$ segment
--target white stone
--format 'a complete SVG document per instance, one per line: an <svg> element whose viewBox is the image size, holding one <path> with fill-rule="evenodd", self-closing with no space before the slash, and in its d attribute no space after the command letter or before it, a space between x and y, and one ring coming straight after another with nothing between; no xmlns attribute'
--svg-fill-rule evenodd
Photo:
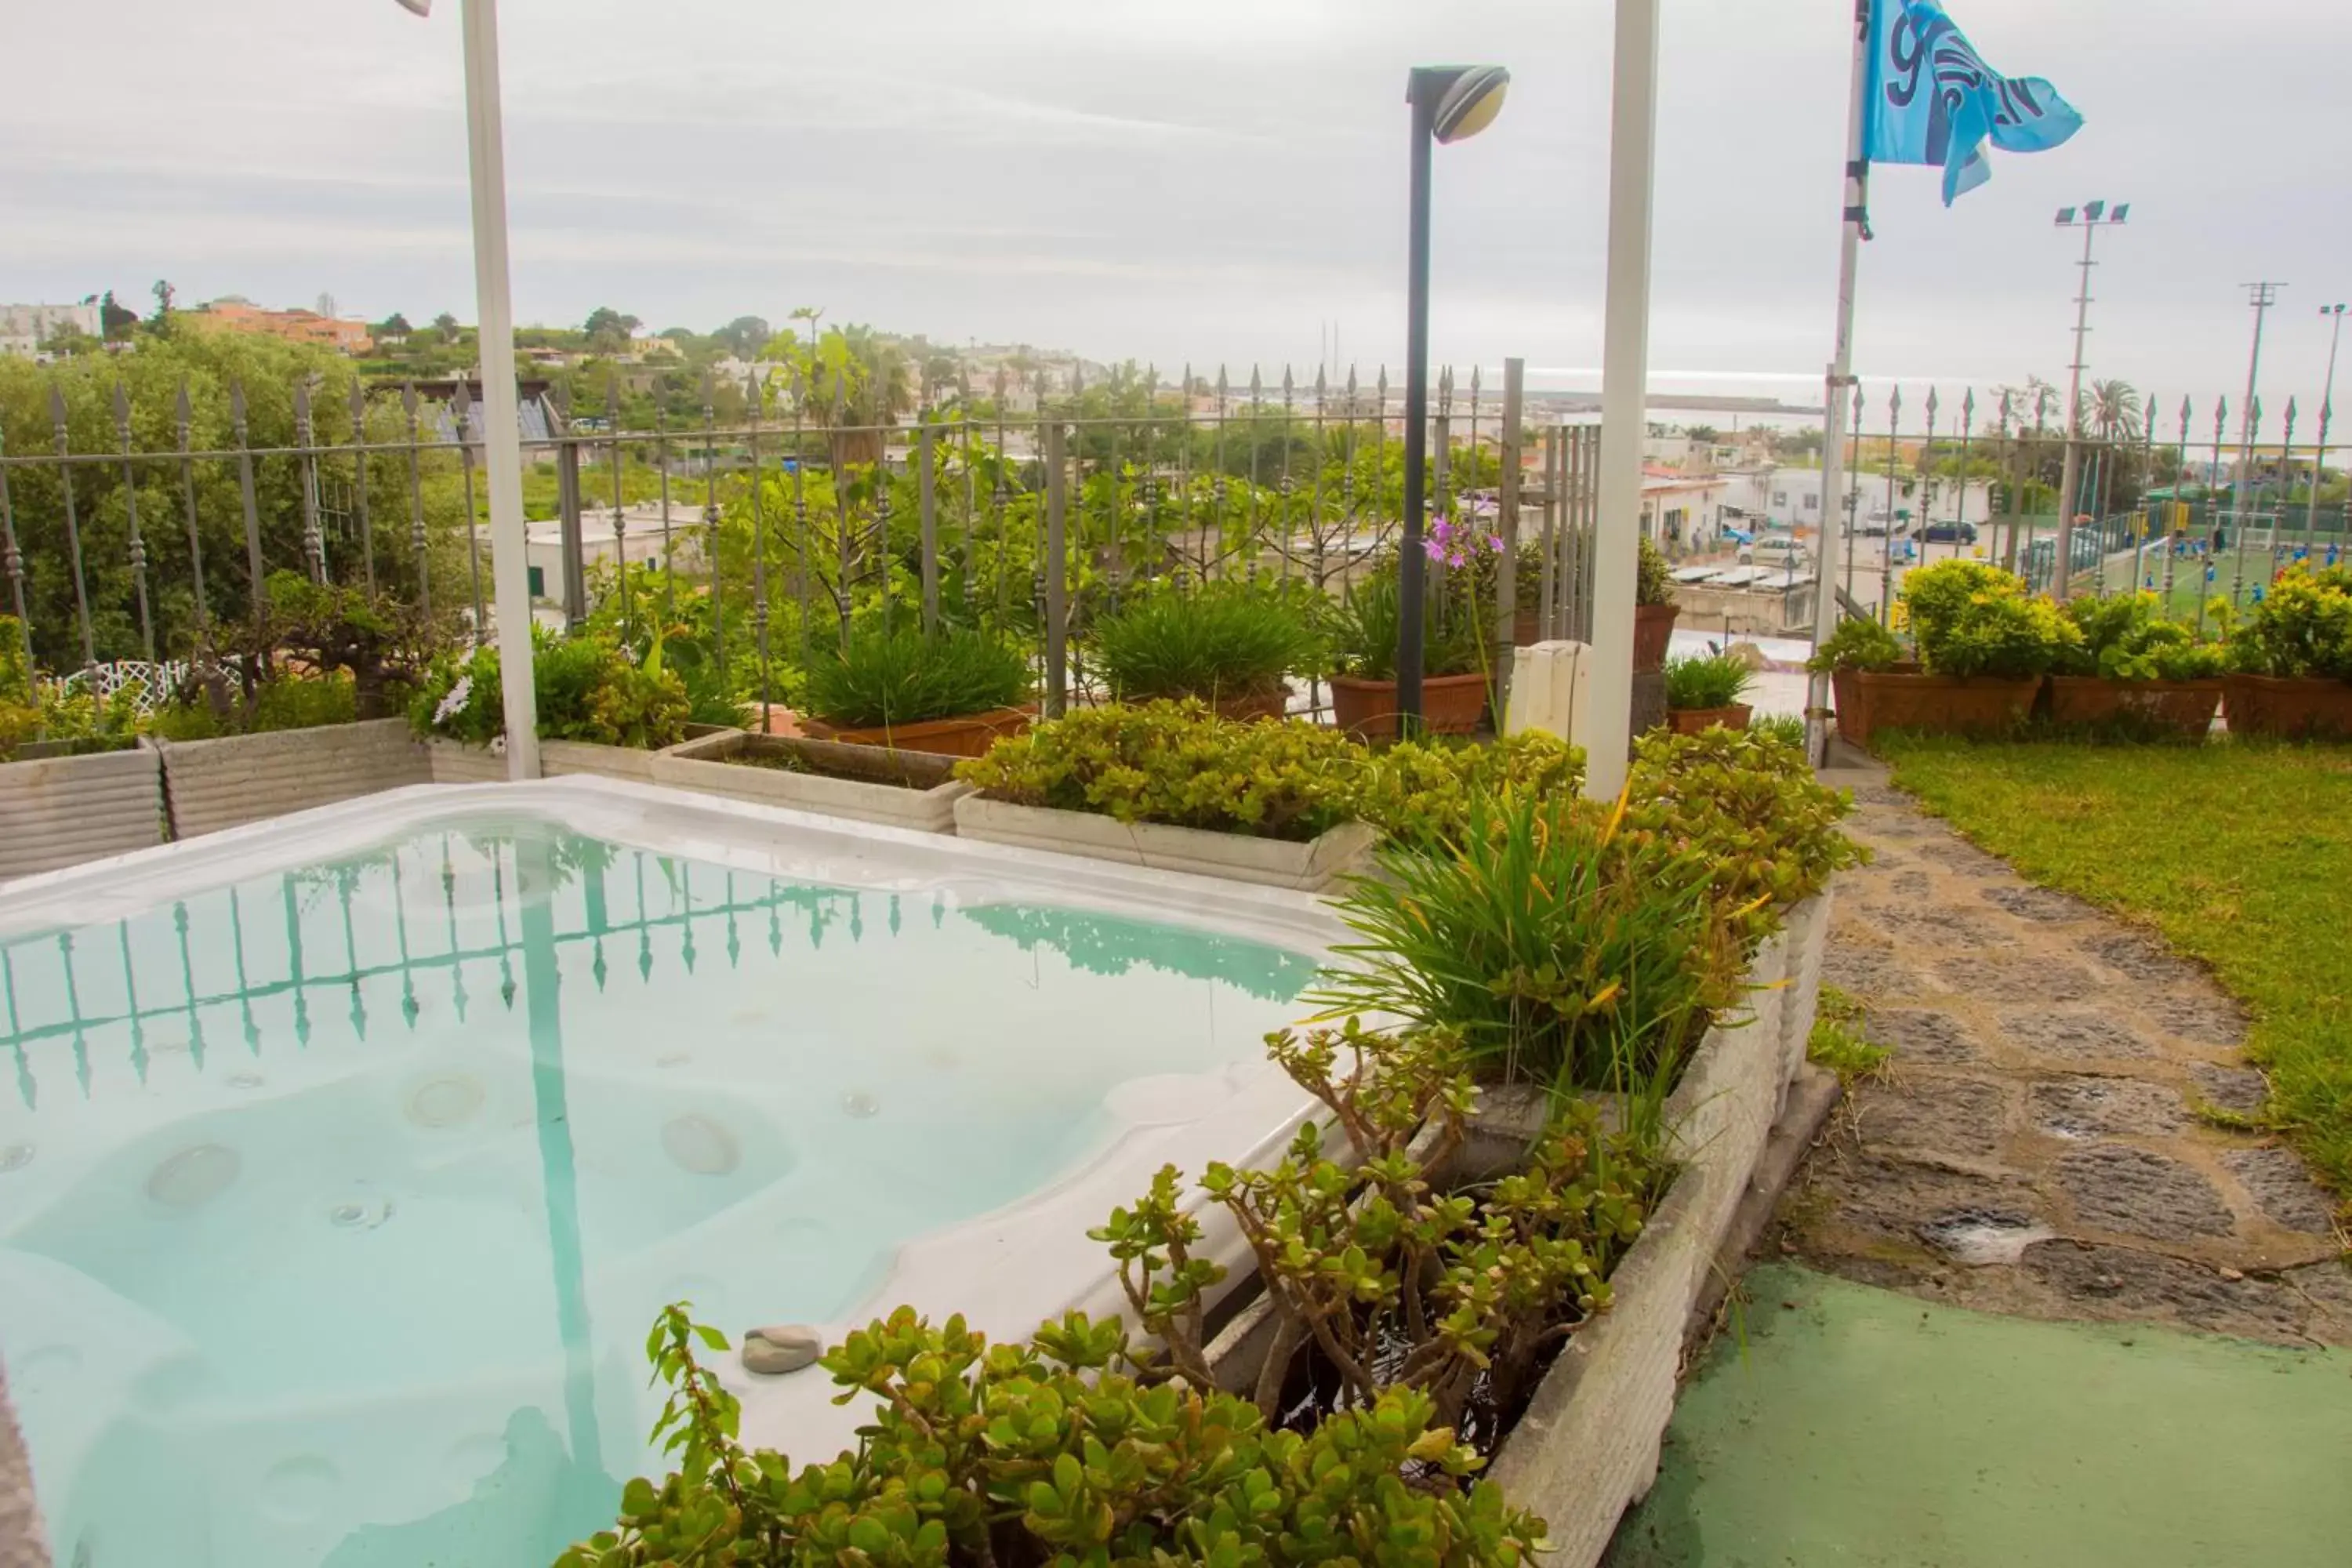
<svg viewBox="0 0 2352 1568"><path fill-rule="evenodd" d="M778 1325L748 1330L744 1335L740 1353L744 1370L759 1375L782 1375L800 1371L816 1363L826 1352L823 1338L814 1330L803 1325Z"/></svg>

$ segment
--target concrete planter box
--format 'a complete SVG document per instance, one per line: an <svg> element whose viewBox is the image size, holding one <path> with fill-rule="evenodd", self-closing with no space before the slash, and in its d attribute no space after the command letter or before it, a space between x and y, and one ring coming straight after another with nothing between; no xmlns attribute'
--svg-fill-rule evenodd
<svg viewBox="0 0 2352 1568"><path fill-rule="evenodd" d="M184 838L389 789L432 781L431 764L403 719L383 720L191 742L153 741L161 761L173 837Z"/></svg>
<svg viewBox="0 0 2352 1568"><path fill-rule="evenodd" d="M1501 1484L1512 1501L1546 1518L1551 1546L1546 1568L1593 1568L1605 1553L1621 1517L1650 1488L1674 1405L1683 1350L1696 1316L1710 1311L1713 1293L1753 1238L1748 1228L1769 1207L1769 1194L1750 1194L1794 1076L1804 1071L1802 1057L1788 1061L1785 1041L1809 1036L1830 916L1826 895L1793 910L1786 931L1760 950L1749 973L1759 988L1811 973L1811 983L1755 993L1779 1004L1707 1035L1664 1110L1671 1155L1681 1167L1675 1183L1612 1275L1613 1306L1576 1330L1485 1472ZM1484 1090L1470 1132L1446 1177L1449 1185L1479 1181L1512 1166L1546 1123L1547 1101L1541 1089ZM1209 1350L1219 1384L1244 1394L1255 1383L1274 1332L1274 1317L1262 1298L1237 1314ZM1775 1183L1813 1132L1809 1117L1795 1111L1777 1147ZM1828 1102L1817 1095L1808 1102L1817 1115Z"/></svg>
<svg viewBox="0 0 2352 1568"><path fill-rule="evenodd" d="M1817 1014L1823 966L1837 889L1833 880L1824 890L1790 910L1780 938L1786 984L1778 995L1783 1082L1792 1082L1806 1061L1810 1037Z"/></svg>
<svg viewBox="0 0 2352 1568"><path fill-rule="evenodd" d="M161 756L155 750L143 746L117 752L0 763L0 879L33 874L157 845L167 837Z"/></svg>
<svg viewBox="0 0 2352 1568"><path fill-rule="evenodd" d="M574 742L542 740L540 746L542 776L551 778L576 774L654 783L653 751ZM435 736L427 742L431 782L438 784L471 784L505 782L509 776L505 753Z"/></svg>
<svg viewBox="0 0 2352 1568"><path fill-rule="evenodd" d="M654 756L653 782L667 786L924 832L954 833L956 802L971 792L971 786L952 779L953 758L932 753L728 731L694 740ZM792 756L828 773L798 773L727 761L750 752Z"/></svg>
<svg viewBox="0 0 2352 1568"><path fill-rule="evenodd" d="M1377 830L1362 823L1345 823L1310 842L1299 843L1154 824L1125 824L1107 816L1014 805L969 794L953 803L958 835L991 842L1313 892L1323 891L1362 866L1379 836Z"/></svg>

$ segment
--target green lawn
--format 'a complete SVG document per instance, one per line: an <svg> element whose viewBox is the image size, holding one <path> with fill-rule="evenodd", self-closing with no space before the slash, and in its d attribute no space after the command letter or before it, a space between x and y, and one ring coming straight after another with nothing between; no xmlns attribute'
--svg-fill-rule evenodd
<svg viewBox="0 0 2352 1568"><path fill-rule="evenodd" d="M1985 744L1919 738L1888 745L1896 784L2031 879L2084 898L2158 930L2177 949L2210 962L2220 982L2254 1014L2249 1054L2272 1078L2271 1118L2342 1195L2352 1196L2352 749L2213 744L2201 747L2118 747L2046 742Z"/></svg>

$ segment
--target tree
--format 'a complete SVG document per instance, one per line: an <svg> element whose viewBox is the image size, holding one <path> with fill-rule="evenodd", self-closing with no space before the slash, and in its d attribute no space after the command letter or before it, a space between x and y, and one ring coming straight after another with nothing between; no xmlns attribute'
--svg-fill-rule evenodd
<svg viewBox="0 0 2352 1568"><path fill-rule="evenodd" d="M2138 392L2126 382L2119 380L2095 381L2082 397L2080 416L2084 428L2101 441L2114 443L2138 439L2144 427L2142 400Z"/></svg>
<svg viewBox="0 0 2352 1568"><path fill-rule="evenodd" d="M139 319L134 312L118 304L113 291L110 289L104 295L100 306L102 336L109 341L126 341L138 324Z"/></svg>
<svg viewBox="0 0 2352 1568"><path fill-rule="evenodd" d="M619 312L608 307L600 307L589 315L583 329L590 340L592 348L602 353L617 353L625 349L631 336L642 324L638 318Z"/></svg>
<svg viewBox="0 0 2352 1568"><path fill-rule="evenodd" d="M165 331L169 329L176 291L168 280L159 279L151 288L156 301L156 310L151 324L159 331Z"/></svg>
<svg viewBox="0 0 2352 1568"><path fill-rule="evenodd" d="M396 311L372 328L372 334L378 339L399 339L408 337L414 330L404 314Z"/></svg>
<svg viewBox="0 0 2352 1568"><path fill-rule="evenodd" d="M446 311L434 318L433 327L446 340L454 339L460 330L460 324L453 315Z"/></svg>
<svg viewBox="0 0 2352 1568"><path fill-rule="evenodd" d="M710 334L723 342L731 353L740 357L749 358L757 355L773 335L773 330L768 321L755 314L738 317Z"/></svg>
<svg viewBox="0 0 2352 1568"><path fill-rule="evenodd" d="M811 347L785 333L772 341L766 357L783 359L793 370L795 387L810 423L832 430L833 463L837 475L854 464L874 464L881 458L886 429L915 407L912 366L900 346L879 337L869 325L853 324L830 330Z"/></svg>
<svg viewBox="0 0 2352 1568"><path fill-rule="evenodd" d="M45 353L60 357L73 357L97 352L100 342L69 321L61 321L38 346Z"/></svg>
<svg viewBox="0 0 2352 1568"><path fill-rule="evenodd" d="M1720 439L1720 434L1717 428L1711 426L1702 424L1686 426L1685 434L1691 442L1704 445L1714 445Z"/></svg>

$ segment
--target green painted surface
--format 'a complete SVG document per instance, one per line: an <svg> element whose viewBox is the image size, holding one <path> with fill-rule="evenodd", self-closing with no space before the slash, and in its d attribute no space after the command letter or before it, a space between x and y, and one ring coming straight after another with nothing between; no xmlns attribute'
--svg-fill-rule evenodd
<svg viewBox="0 0 2352 1568"><path fill-rule="evenodd" d="M2352 1354L2283 1349L2138 1326L2052 1324L1967 1312L1786 1267L1769 1267L1749 1275L1744 1335L1727 1333L1677 1407L1657 1486L1618 1534L1612 1568L2076 1568L2112 1563L2141 1568L2322 1568L2352 1564Z"/></svg>

